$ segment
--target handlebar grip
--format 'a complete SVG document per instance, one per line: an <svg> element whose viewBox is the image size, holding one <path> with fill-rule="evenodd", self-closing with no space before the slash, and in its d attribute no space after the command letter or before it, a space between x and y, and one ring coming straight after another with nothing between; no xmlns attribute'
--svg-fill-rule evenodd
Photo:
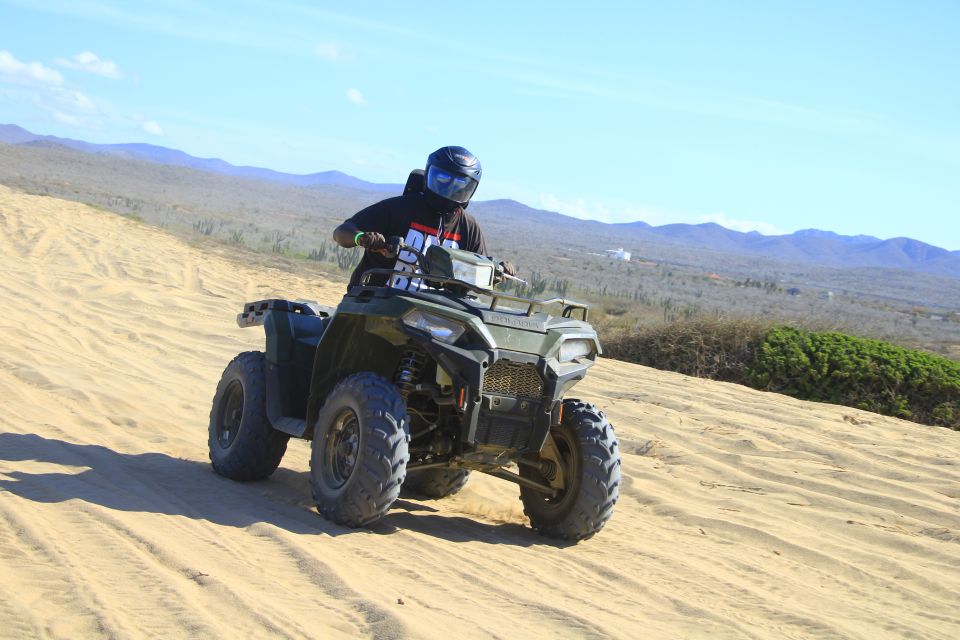
<svg viewBox="0 0 960 640"><path fill-rule="evenodd" d="M386 251L385 257L390 258L396 258L400 251L404 249L405 244L403 237L399 236L392 236L387 240L386 247L387 253Z"/></svg>

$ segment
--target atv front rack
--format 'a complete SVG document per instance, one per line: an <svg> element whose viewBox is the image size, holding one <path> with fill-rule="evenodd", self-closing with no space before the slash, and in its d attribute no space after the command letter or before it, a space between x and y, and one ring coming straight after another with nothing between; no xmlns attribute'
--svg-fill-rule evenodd
<svg viewBox="0 0 960 640"><path fill-rule="evenodd" d="M526 305L525 315L530 316L548 305L562 305L561 317L572 318L575 311L579 311L580 319L584 322L588 321L589 305L560 298L555 298L538 300L525 298L484 288L452 278L419 274L413 274L407 271L375 268L365 271L361 276L359 282L360 286L369 286L369 278L374 275L399 275L407 278L417 277L428 284L449 284L491 298L489 309L495 311L502 301L511 301Z"/></svg>

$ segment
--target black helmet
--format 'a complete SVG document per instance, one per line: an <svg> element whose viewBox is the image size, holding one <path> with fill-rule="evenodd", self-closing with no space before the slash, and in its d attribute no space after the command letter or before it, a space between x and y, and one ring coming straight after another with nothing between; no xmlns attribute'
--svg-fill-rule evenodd
<svg viewBox="0 0 960 640"><path fill-rule="evenodd" d="M463 147L455 146L447 146L437 150L428 157L425 173L425 187L427 191L457 206L467 206L477 187L481 176L481 164L478 158Z"/></svg>

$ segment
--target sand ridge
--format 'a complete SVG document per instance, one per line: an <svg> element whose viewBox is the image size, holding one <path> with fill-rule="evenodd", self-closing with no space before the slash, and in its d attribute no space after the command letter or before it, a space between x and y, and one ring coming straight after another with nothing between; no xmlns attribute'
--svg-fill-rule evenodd
<svg viewBox="0 0 960 640"><path fill-rule="evenodd" d="M233 320L243 302L267 297L305 297L336 305L344 284L314 276L249 266L186 244L155 228L75 203L18 193L0 186L0 332L0 638L155 637L522 637L953 638L960 635L960 433L616 362L601 361L576 393L604 408L617 430L623 455L624 487L612 521L596 538L572 547L554 546L527 529L514 485L476 474L461 494L444 501L402 500L380 524L358 532L329 524L313 511L307 481L309 444L293 440L279 471L266 482L239 485L214 475L207 460L206 432L210 403L221 370L238 351L262 348L262 331L238 329Z"/></svg>

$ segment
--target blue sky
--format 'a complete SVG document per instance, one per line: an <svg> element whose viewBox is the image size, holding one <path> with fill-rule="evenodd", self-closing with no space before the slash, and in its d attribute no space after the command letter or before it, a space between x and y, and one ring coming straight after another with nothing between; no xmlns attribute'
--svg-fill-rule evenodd
<svg viewBox="0 0 960 640"><path fill-rule="evenodd" d="M535 206L606 221L717 222L734 229L775 233L814 228L882 237L907 236L957 251L960 243L960 1L770 2L361 2L125 2L110 0L0 0L0 120L42 133L102 142L147 141L201 156L298 173L337 169L374 182L399 182L435 148L448 144L464 145L480 157L485 170L477 199L510 197Z"/></svg>

